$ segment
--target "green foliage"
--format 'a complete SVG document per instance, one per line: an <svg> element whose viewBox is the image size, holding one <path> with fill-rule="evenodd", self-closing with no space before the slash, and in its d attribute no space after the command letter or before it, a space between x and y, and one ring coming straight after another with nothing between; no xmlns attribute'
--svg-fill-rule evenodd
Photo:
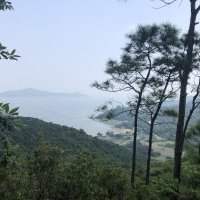
<svg viewBox="0 0 200 200"><path fill-rule="evenodd" d="M48 144L39 142L38 147L34 150L33 155L32 155L28 164L29 168L28 167L28 172L30 179L29 186L31 190L29 192L30 197L35 200L40 199L55 199L57 186L57 176L59 164L61 156L62 155L60 150L59 149L54 147L50 147Z"/></svg>
<svg viewBox="0 0 200 200"><path fill-rule="evenodd" d="M179 186L179 193L178 190L178 183L171 178L170 161L163 163L152 163L152 180L149 186L144 185L143 172L137 172L136 183L136 189L131 189L129 177L130 175L128 170L108 162L94 154L81 152L78 154L70 157L65 155L63 150L54 145L53 146L40 139L37 143L33 151L27 155L21 151L18 146L13 146L9 141L5 141L2 149L0 161L0 200L67 200L118 200L171 200L175 199L186 200L200 200L200 175L199 162L196 161L196 156L185 157L183 164L183 177L182 182Z"/></svg>
<svg viewBox="0 0 200 200"><path fill-rule="evenodd" d="M0 42L0 59L4 59L8 60L6 59L13 60L17 60L20 56L16 54L16 50L15 49L11 51L8 51L7 47L3 46Z"/></svg>
<svg viewBox="0 0 200 200"><path fill-rule="evenodd" d="M12 146L6 139L2 141L3 143L3 147L1 152L0 153L1 156L0 159L0 199L5 200L21 200L21 196L24 194L25 182L24 180L26 172L23 167L23 160L19 157L23 154L19 153L18 148L14 146Z"/></svg>
<svg viewBox="0 0 200 200"><path fill-rule="evenodd" d="M68 181L69 181L68 185L69 189L69 196L73 199L83 199L87 200L91 199L95 199L98 187L97 186L97 168L94 164L93 158L87 155L83 154L79 156L75 159L75 160L69 167L69 174L67 177Z"/></svg>
<svg viewBox="0 0 200 200"><path fill-rule="evenodd" d="M10 51L3 45L2 44L1 42L0 44L0 60L2 59L17 60L20 56L16 54L16 50L14 49ZM9 1L4 0L0 0L0 11L11 10L13 9L12 3Z"/></svg>
<svg viewBox="0 0 200 200"><path fill-rule="evenodd" d="M177 111L173 109L167 109L163 111L163 115L166 115L167 116L176 118L178 115Z"/></svg>
<svg viewBox="0 0 200 200"><path fill-rule="evenodd" d="M100 199L104 200L105 199L127 199L127 196L129 188L129 180L127 172L120 168L105 167L105 166L100 169L98 174L99 180L99 186L101 189L101 194L99 195Z"/></svg>
<svg viewBox="0 0 200 200"><path fill-rule="evenodd" d="M8 130L12 128L13 128L14 124L14 121L18 115L18 109L20 108L16 107L18 108L13 108L11 109L9 105L9 103L0 103L0 129L1 127L2 131L4 130Z"/></svg>
<svg viewBox="0 0 200 200"><path fill-rule="evenodd" d="M104 141L100 140L95 137L90 136L86 134L83 130L79 130L72 128L51 123L44 122L44 121L32 118L20 118L15 119L15 129L6 132L7 135L11 142L18 145L27 152L29 152L37 146L38 138L42 137L44 141L48 142L49 144L58 146L64 150L65 155L73 157L81 152L92 152L99 157L103 158L109 162L119 163L124 166L129 167L131 156L131 151L123 147ZM4 132L0 132L0 135L4 134Z"/></svg>
<svg viewBox="0 0 200 200"><path fill-rule="evenodd" d="M58 199L63 200L67 199L88 200L106 200L125 199L127 192L128 185L127 178L125 170L114 167L110 167L107 165L102 165L101 161L99 160L91 154L81 153L75 158L67 164L62 165L58 163L55 165L50 163L41 168L44 164L35 167L35 163L29 163L35 168L34 172L39 173L36 179L31 179L32 185L31 184L32 199ZM47 152L40 151L42 158L45 154L45 158L52 158L51 152L50 148ZM38 158L33 158L34 161L41 163L40 158L36 157ZM35 184L37 180L41 184ZM58 173L53 173L53 177L51 172L56 172ZM42 147L43 150L46 147ZM36 194L36 198L34 197Z"/></svg>
<svg viewBox="0 0 200 200"><path fill-rule="evenodd" d="M12 3L9 1L4 0L0 0L0 10L4 10L2 11L7 10L9 10L13 9Z"/></svg>
<svg viewBox="0 0 200 200"><path fill-rule="evenodd" d="M133 96L139 93L141 87L145 87L144 89L146 90L146 84L150 87L156 84L156 88L160 89L163 84L163 80L167 73L174 71L174 76L176 73L176 66L174 61L174 51L177 51L177 49L182 47L179 36L178 31L173 25L169 24L163 24L159 25L153 24L154 25L138 26L135 32L127 35L128 41L123 51L120 61L111 60L107 62L107 67L105 71L109 76L109 79L101 83L96 82L92 85L99 90L116 92L121 91L130 91ZM131 103L135 102L135 97ZM175 76L172 78L176 79Z"/></svg>
<svg viewBox="0 0 200 200"><path fill-rule="evenodd" d="M187 138L191 138L196 136L200 136L200 122L197 122L199 123L195 123L197 124L191 127L190 128L187 133Z"/></svg>

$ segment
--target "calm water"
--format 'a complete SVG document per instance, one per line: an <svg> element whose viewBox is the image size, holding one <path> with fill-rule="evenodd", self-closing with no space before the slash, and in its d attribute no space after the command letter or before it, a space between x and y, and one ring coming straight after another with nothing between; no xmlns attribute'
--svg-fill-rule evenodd
<svg viewBox="0 0 200 200"><path fill-rule="evenodd" d="M94 112L97 106L101 105L104 101L93 98L87 97L61 97L63 96L56 97L52 96L48 97L35 97L4 97L0 99L9 103L13 106L20 106L20 116L26 116L38 118L46 121L60 124L79 129L84 129L87 133L91 135L95 135L99 132L104 133L112 129L111 127L105 124L89 119L89 118Z"/></svg>

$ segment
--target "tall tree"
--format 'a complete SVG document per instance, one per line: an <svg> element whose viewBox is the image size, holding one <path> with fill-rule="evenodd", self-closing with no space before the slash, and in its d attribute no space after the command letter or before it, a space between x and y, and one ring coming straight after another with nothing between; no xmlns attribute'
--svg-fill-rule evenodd
<svg viewBox="0 0 200 200"><path fill-rule="evenodd" d="M159 30L158 26L155 25L151 26L140 26L134 34L129 34L128 37L129 41L128 45L124 48L124 52L120 62L114 61L112 60L108 62L108 66L105 72L112 77L107 80L102 84L96 83L93 85L97 88L102 90L114 92L123 91L128 91L132 93L132 95L136 97L136 101L127 103L132 107L127 111L132 112L133 106L135 111L134 114L134 130L133 137L134 135L133 144L132 171L131 180L133 188L135 181L136 157L137 144L138 122L139 112L143 93L152 71L152 57L156 54L155 47L157 36Z"/></svg>
<svg viewBox="0 0 200 200"><path fill-rule="evenodd" d="M186 106L187 94L188 80L189 80L192 69L193 58L193 54L195 38L195 29L197 24L197 17L199 13L200 9L200 3L196 0L189 0L190 8L190 19L189 26L186 38L185 47L186 51L186 55L181 69L180 70L180 89L179 106L178 119L176 133L175 147L174 162L174 178L178 179L179 183L181 179L181 165L183 149L185 134L184 130L185 124ZM160 0L161 4L162 2L164 6L170 5L178 1L179 0Z"/></svg>
<svg viewBox="0 0 200 200"><path fill-rule="evenodd" d="M176 96L176 91L177 93L178 89L172 85L177 81L177 74L174 65L170 66L173 63L169 62L168 62L163 65L164 69L160 69L159 68L157 73L155 73L155 77L153 77L153 80L151 84L150 82L151 88L148 89L151 90L148 94L148 95L144 97L143 102L143 113L147 113L150 119L148 120L149 128L148 133L149 131L149 137L148 154L147 159L146 178L146 182L147 186L149 184L150 174L151 157L152 151L152 144L153 140L154 126L156 125L156 121L160 113L162 106L164 102L173 97ZM160 68L160 64L159 67Z"/></svg>
<svg viewBox="0 0 200 200"><path fill-rule="evenodd" d="M132 172L131 179L132 185L134 188L135 179L136 159L137 141L138 125L139 113L141 108L142 98L144 93L148 92L150 81L153 81L154 74L156 69L154 65L155 60L164 56L165 57L173 52L173 47L177 48L178 34L178 30L169 24L165 24L160 26L155 25L149 26L139 26L136 32L133 34L128 35L129 41L128 45L124 49L123 55L121 58L120 62L114 61L112 60L108 62L108 66L106 72L111 78L100 84L98 82L94 83L94 86L99 89L106 91L114 92L123 91L128 91L133 96L132 100L128 102L128 109L124 110L133 113L134 118L133 149L132 168Z"/></svg>

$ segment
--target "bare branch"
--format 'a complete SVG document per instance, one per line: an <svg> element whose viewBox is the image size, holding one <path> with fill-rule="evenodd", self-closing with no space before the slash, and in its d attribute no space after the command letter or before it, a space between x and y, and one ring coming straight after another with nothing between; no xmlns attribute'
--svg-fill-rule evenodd
<svg viewBox="0 0 200 200"><path fill-rule="evenodd" d="M152 7L155 9L159 9L163 8L167 6L169 6L176 2L177 1L179 0L158 0L164 5L157 7ZM180 4L182 1L183 0L181 0ZM155 0L151 0L153 1Z"/></svg>

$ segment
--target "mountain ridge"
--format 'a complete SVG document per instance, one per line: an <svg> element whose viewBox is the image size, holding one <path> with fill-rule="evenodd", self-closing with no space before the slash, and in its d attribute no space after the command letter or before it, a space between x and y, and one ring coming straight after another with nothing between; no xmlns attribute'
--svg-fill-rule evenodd
<svg viewBox="0 0 200 200"><path fill-rule="evenodd" d="M10 90L2 92L0 92L0 97L40 97L38 96L43 97L55 96L70 97L87 97L87 95L79 93L71 93L57 92L53 92L42 90L31 88L26 88L24 89L14 90Z"/></svg>
<svg viewBox="0 0 200 200"><path fill-rule="evenodd" d="M108 161L111 161L127 167L130 166L131 155L131 151L127 148L110 142L101 140L96 137L91 136L87 134L84 130L80 129L79 130L71 127L64 126L57 124L40 120L36 118L26 117L20 117L16 119L14 128L12 130L4 132L0 131L0 137L4 137L6 135L11 143L18 146L25 152L30 153L34 150L37 145L39 139L42 138L43 141L51 145L56 146L64 150L66 156L74 157L82 152L88 152L92 153L97 156L104 158ZM143 151L139 159L142 163L144 153Z"/></svg>

